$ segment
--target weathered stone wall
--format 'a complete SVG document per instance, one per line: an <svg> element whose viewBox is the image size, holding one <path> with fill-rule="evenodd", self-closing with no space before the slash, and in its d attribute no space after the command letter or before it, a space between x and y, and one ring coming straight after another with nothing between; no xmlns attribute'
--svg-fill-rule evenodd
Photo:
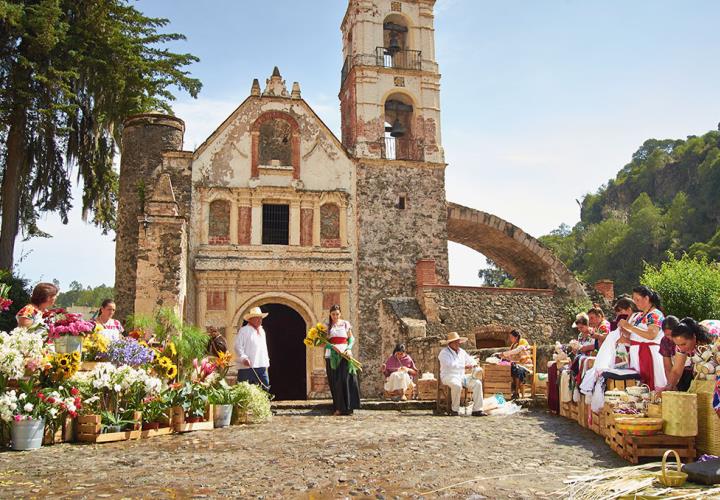
<svg viewBox="0 0 720 500"><path fill-rule="evenodd" d="M136 293L138 234L138 217L142 216L144 202L150 198L154 182L153 171L162 165L164 151L181 150L183 144L184 122L177 118L160 114L146 114L129 117L124 123L121 165L120 166L115 266L115 299L117 307L116 316L122 320L134 312L134 304Z"/></svg>
<svg viewBox="0 0 720 500"><path fill-rule="evenodd" d="M443 335L450 331L456 331L465 336L474 337L478 330L488 326L501 326L509 329L516 329L534 343L542 344L553 343L557 340L568 341L571 334L572 318L567 314L566 307L569 303L566 297L551 290L458 287L450 286L423 287L422 295L431 295L438 308L439 322L428 323L428 335Z"/></svg>
<svg viewBox="0 0 720 500"><path fill-rule="evenodd" d="M366 161L358 163L357 178L358 247L358 303L360 351L361 360L367 364L362 377L362 388L366 393L375 392L382 383L379 367L384 360L383 341L378 323L380 300L389 297L413 297L415 293L415 263L421 259L435 259L439 280L446 284L448 277L447 237L444 174L444 166L401 162L379 163ZM396 208L398 197L406 196L405 209Z"/></svg>

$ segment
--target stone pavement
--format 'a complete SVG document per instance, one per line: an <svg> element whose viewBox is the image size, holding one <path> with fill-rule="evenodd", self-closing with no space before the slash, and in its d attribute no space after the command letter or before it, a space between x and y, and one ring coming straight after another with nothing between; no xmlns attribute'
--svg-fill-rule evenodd
<svg viewBox="0 0 720 500"><path fill-rule="evenodd" d="M210 498L222 497L326 499L335 498L507 498L511 499L552 498L568 474L598 467L615 467L627 465L609 450L600 437L570 421L537 410L509 417L436 417L425 410L393 411L357 411L353 417L331 417L325 412L302 410L280 410L270 423L160 437L148 440L97 445L65 444L45 447L33 452L0 452L0 498L43 498L51 495L57 498Z"/></svg>

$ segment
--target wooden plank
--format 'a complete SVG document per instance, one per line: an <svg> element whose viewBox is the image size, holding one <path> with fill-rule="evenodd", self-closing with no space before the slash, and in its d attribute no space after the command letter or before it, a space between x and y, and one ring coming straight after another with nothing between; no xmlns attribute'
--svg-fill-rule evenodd
<svg viewBox="0 0 720 500"><path fill-rule="evenodd" d="M141 431L141 435L140 437L144 439L156 437L166 435L172 434L173 430L171 427L164 427L162 428L145 430Z"/></svg>
<svg viewBox="0 0 720 500"><path fill-rule="evenodd" d="M101 417L98 415L81 415L77 417L77 420L78 424L100 424L101 422Z"/></svg>

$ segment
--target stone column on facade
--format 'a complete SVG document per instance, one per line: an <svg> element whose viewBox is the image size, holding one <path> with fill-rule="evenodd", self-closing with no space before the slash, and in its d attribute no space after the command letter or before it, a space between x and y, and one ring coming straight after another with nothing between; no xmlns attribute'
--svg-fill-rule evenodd
<svg viewBox="0 0 720 500"><path fill-rule="evenodd" d="M257 198L253 198L252 200L251 235L251 245L262 245L262 200Z"/></svg>
<svg viewBox="0 0 720 500"><path fill-rule="evenodd" d="M163 151L181 150L183 144L184 122L178 118L157 113L129 116L124 122L122 140L123 146L120 166L115 258L115 299L117 306L116 316L122 320L133 313L136 294L139 229L141 227L145 201L150 198L155 172L162 164Z"/></svg>
<svg viewBox="0 0 720 500"><path fill-rule="evenodd" d="M321 218L320 209L321 203L319 198L316 198L314 205L313 230L313 235L312 239L314 247L319 247L321 244Z"/></svg>
<svg viewBox="0 0 720 500"><path fill-rule="evenodd" d="M236 199L232 199L230 202L230 232L229 230L230 244L233 245L237 245L239 241L238 230L238 204Z"/></svg>
<svg viewBox="0 0 720 500"><path fill-rule="evenodd" d="M202 327L207 324L207 286L203 283L197 285L197 313L196 324Z"/></svg>
<svg viewBox="0 0 720 500"><path fill-rule="evenodd" d="M300 200L294 200L290 202L289 215L289 245L294 246L300 246L300 231L301 229L300 225L301 221L300 214Z"/></svg>

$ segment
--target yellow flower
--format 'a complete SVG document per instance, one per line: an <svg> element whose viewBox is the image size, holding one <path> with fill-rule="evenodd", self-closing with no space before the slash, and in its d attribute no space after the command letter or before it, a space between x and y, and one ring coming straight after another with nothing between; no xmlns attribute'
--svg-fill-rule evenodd
<svg viewBox="0 0 720 500"><path fill-rule="evenodd" d="M172 362L169 358L165 356L161 356L158 360L158 364L159 364L161 368L166 369L172 366Z"/></svg>
<svg viewBox="0 0 720 500"><path fill-rule="evenodd" d="M73 361L78 362L81 360L81 353L78 351L73 351L71 356Z"/></svg>
<svg viewBox="0 0 720 500"><path fill-rule="evenodd" d="M312 340L316 339L318 336L318 332L316 328L311 328L308 332L306 337Z"/></svg>
<svg viewBox="0 0 720 500"><path fill-rule="evenodd" d="M229 352L219 352L217 358L217 366L221 368L224 368L230 365L231 355Z"/></svg>
<svg viewBox="0 0 720 500"><path fill-rule="evenodd" d="M171 365L170 367L166 369L166 375L168 379L172 379L176 377L178 371L176 366L175 365Z"/></svg>
<svg viewBox="0 0 720 500"><path fill-rule="evenodd" d="M59 366L64 367L65 367L69 366L70 362L70 359L65 355L61 355L57 361Z"/></svg>
<svg viewBox="0 0 720 500"><path fill-rule="evenodd" d="M313 341L309 338L305 338L304 341L303 341L306 346L312 346L314 345Z"/></svg>
<svg viewBox="0 0 720 500"><path fill-rule="evenodd" d="M323 333L325 333L327 330L326 326L322 323L318 323L316 326L317 331Z"/></svg>
<svg viewBox="0 0 720 500"><path fill-rule="evenodd" d="M166 349L167 350L170 352L170 356L173 357L177 356L177 351L174 343L172 342L168 342Z"/></svg>

